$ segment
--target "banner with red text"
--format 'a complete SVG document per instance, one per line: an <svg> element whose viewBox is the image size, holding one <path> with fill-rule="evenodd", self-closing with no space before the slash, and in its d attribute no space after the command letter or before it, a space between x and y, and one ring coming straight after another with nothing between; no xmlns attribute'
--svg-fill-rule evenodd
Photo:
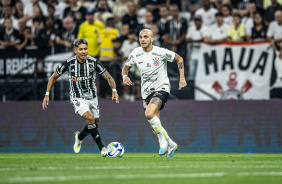
<svg viewBox="0 0 282 184"><path fill-rule="evenodd" d="M216 99L226 100L239 99L251 99L255 100L262 99L270 99L270 82L273 59L274 56L273 51L268 49L269 45L268 43L257 43L255 44L230 45L224 44L214 46L203 44L202 45L199 57L195 81L195 85L200 89L205 91L211 95L204 94L201 90L195 90L195 100L211 100L213 95Z"/></svg>

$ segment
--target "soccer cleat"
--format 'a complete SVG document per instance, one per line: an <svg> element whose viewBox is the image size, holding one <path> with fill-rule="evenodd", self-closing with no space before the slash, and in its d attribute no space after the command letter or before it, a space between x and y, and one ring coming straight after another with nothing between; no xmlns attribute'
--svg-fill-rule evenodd
<svg viewBox="0 0 282 184"><path fill-rule="evenodd" d="M75 153L79 153L81 148L82 142L82 141L78 139L78 136L80 132L78 131L76 132L75 133L75 143L73 147Z"/></svg>
<svg viewBox="0 0 282 184"><path fill-rule="evenodd" d="M101 155L104 157L106 157L108 152L107 148L105 147L103 147L101 151Z"/></svg>
<svg viewBox="0 0 282 184"><path fill-rule="evenodd" d="M165 154L168 150L168 143L166 142L164 143L160 143L159 155L161 156Z"/></svg>
<svg viewBox="0 0 282 184"><path fill-rule="evenodd" d="M174 153L177 151L178 147L179 146L175 143L174 147L170 148L168 148L168 152L167 157L174 157Z"/></svg>

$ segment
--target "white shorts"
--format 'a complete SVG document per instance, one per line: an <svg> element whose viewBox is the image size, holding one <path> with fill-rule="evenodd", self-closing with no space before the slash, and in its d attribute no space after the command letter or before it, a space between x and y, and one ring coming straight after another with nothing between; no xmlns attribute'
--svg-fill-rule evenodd
<svg viewBox="0 0 282 184"><path fill-rule="evenodd" d="M90 111L96 120L96 118L99 118L99 110L98 99L96 96L96 98L89 100L81 98L75 98L71 99L71 103L73 106L76 114L79 114L80 116L84 116L83 115L86 111Z"/></svg>

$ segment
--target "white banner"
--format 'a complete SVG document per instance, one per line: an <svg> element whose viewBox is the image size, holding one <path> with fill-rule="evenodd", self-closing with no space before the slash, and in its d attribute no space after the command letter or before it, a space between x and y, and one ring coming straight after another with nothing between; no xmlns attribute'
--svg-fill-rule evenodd
<svg viewBox="0 0 282 184"><path fill-rule="evenodd" d="M222 44L213 46L202 43L195 80L195 85L199 88L205 91L217 99L227 100L238 99L251 99L258 100L270 98L270 81L273 57L273 51L267 49L269 45L268 43L259 43L250 45L246 44L240 45L231 45L233 46ZM211 100L212 98L195 88L195 100Z"/></svg>

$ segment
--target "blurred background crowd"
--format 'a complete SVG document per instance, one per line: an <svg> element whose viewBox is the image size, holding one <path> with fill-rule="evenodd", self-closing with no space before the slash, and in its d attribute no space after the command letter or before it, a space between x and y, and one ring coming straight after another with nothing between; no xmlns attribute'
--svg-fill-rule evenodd
<svg viewBox="0 0 282 184"><path fill-rule="evenodd" d="M120 74L120 69L132 50L138 46L138 34L141 29L152 29L154 36L154 45L164 47L176 52L185 59L185 70L187 79L194 80L201 43L218 44L224 42L228 42L232 44L240 44L244 42L253 43L259 41L269 41L270 46L280 50L280 58L282 54L282 50L280 46L282 39L282 0L92 0L1 0L0 9L0 43L1 49L14 49L18 52L24 52L26 48L47 49L53 54L72 52L72 43L75 38L86 38L89 43L89 55L99 58L109 71ZM132 68L130 75L134 85L130 87L122 86L121 81L117 81L122 92L122 97L126 100L133 101L141 98L140 91L140 74L136 68ZM103 98L108 98L111 92L106 81L98 78L99 96ZM169 67L169 76L178 77L177 64ZM121 80L121 75L115 78Z"/></svg>

